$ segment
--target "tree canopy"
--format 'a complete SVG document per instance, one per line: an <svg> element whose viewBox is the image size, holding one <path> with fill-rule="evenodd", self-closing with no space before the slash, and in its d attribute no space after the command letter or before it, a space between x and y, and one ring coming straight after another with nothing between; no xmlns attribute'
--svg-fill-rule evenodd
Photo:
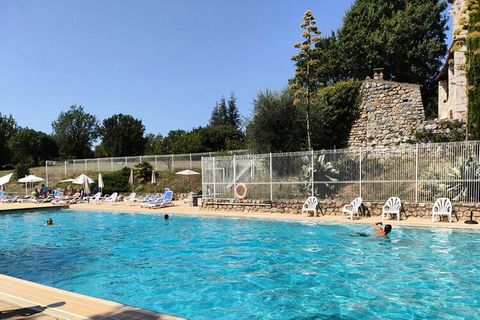
<svg viewBox="0 0 480 320"><path fill-rule="evenodd" d="M80 106L72 105L69 110L65 112L61 112L57 120L52 123L53 135L58 144L60 156L64 159L75 158L85 158L89 157L93 154L92 149L93 142L95 141L98 136L98 122L96 117L84 111L84 107Z"/></svg>
<svg viewBox="0 0 480 320"><path fill-rule="evenodd" d="M384 78L402 82L415 83L423 86L424 103L427 115L432 116L437 113L437 84L436 79L447 49L445 42L446 38L445 34L447 19L445 12L447 5L445 0L356 0L352 7L348 10L344 19L343 25L338 32L337 44L331 47L338 52L335 59L341 59L341 63L336 62L332 64L339 67L338 72L342 74L341 78L345 80L352 78L362 80L371 75L373 69L377 67L384 68Z"/></svg>
<svg viewBox="0 0 480 320"><path fill-rule="evenodd" d="M305 146L304 116L301 109L293 105L294 96L287 90L280 92L273 92L268 90L259 93L255 99L253 105L253 113L252 118L248 124L246 133L249 147L254 151L261 153L288 152L302 150Z"/></svg>
<svg viewBox="0 0 480 320"><path fill-rule="evenodd" d="M42 132L27 128L21 128L9 141L9 147L11 151L13 162L18 163L23 162L30 165L42 165L47 159L54 159L58 157L58 147L56 141L50 136Z"/></svg>
<svg viewBox="0 0 480 320"><path fill-rule="evenodd" d="M10 115L4 115L0 112L0 166L2 166L10 163L11 159L10 150L8 147L8 142L13 135L15 135L18 130L18 126L14 118Z"/></svg>
<svg viewBox="0 0 480 320"><path fill-rule="evenodd" d="M135 118L129 115L120 114L116 114L104 120L102 125L99 129L99 133L102 140L102 147L108 157L113 157L122 156L141 155L144 153L147 140L144 135L145 131L145 127L141 120Z"/></svg>

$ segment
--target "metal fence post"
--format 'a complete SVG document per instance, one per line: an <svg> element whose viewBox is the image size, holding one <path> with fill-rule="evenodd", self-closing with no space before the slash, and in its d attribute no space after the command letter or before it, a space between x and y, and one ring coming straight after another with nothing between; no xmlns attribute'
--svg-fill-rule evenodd
<svg viewBox="0 0 480 320"><path fill-rule="evenodd" d="M67 161L64 161L64 173L66 177L67 175Z"/></svg>
<svg viewBox="0 0 480 320"><path fill-rule="evenodd" d="M359 164L359 196L362 197L362 148L360 147Z"/></svg>
<svg viewBox="0 0 480 320"><path fill-rule="evenodd" d="M157 156L154 157L155 161L155 170L159 171L158 170ZM202 161L202 171L203 169L203 159Z"/></svg>
<svg viewBox="0 0 480 320"><path fill-rule="evenodd" d="M418 142L416 145L416 150L415 173L415 203L418 203L418 165L419 149Z"/></svg>
<svg viewBox="0 0 480 320"><path fill-rule="evenodd" d="M111 159L111 171L114 171L113 162L113 158L109 158Z"/></svg>
<svg viewBox="0 0 480 320"><path fill-rule="evenodd" d="M312 148L311 153L311 182L312 186L311 195L313 198L314 194L314 152Z"/></svg>
<svg viewBox="0 0 480 320"><path fill-rule="evenodd" d="M174 155L171 156L172 160L172 171L175 171L175 166Z"/></svg>
<svg viewBox="0 0 480 320"><path fill-rule="evenodd" d="M236 158L234 154L233 156L233 188L234 186L233 190L235 190L236 186Z"/></svg>
<svg viewBox="0 0 480 320"><path fill-rule="evenodd" d="M215 199L216 195L216 174L215 157L211 158L213 161L213 196Z"/></svg>
<svg viewBox="0 0 480 320"><path fill-rule="evenodd" d="M49 185L48 170L48 160L46 160L45 163L45 169L46 173L45 171L46 177L46 183L47 187Z"/></svg>
<svg viewBox="0 0 480 320"><path fill-rule="evenodd" d="M125 157L125 166L128 167L128 159L129 158Z"/></svg>
<svg viewBox="0 0 480 320"><path fill-rule="evenodd" d="M97 161L97 167L99 173L100 171L100 158L98 158Z"/></svg>
<svg viewBox="0 0 480 320"><path fill-rule="evenodd" d="M190 165L190 169L193 169L192 160L192 154L189 155Z"/></svg>
<svg viewBox="0 0 480 320"><path fill-rule="evenodd" d="M202 189L202 199L207 195L206 193L207 189L206 191L205 179L205 175L206 171L204 169L204 158L202 155L201 160L201 171ZM156 155L155 157L155 163L156 161Z"/></svg>
<svg viewBox="0 0 480 320"><path fill-rule="evenodd" d="M273 201L273 180L272 159L272 153L270 153L270 201L274 202Z"/></svg>

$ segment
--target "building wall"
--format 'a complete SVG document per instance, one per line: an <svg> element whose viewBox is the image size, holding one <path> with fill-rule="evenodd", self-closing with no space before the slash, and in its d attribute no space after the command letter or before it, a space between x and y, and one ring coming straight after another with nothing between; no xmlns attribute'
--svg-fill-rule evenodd
<svg viewBox="0 0 480 320"><path fill-rule="evenodd" d="M467 90L467 82L465 66L466 62L466 46L464 42L468 30L463 30L463 26L467 21L468 17L466 10L467 0L453 0L451 12L453 29L453 42L449 56L446 62L448 65L448 78L446 81L448 88L448 95L445 100L444 93L445 80L439 81L439 96L438 115L440 119L450 119L467 120L467 107L468 103Z"/></svg>

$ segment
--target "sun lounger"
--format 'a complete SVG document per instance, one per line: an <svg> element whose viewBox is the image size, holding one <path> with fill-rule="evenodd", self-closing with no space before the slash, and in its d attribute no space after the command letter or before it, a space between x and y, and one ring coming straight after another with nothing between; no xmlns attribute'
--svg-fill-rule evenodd
<svg viewBox="0 0 480 320"><path fill-rule="evenodd" d="M172 206L173 204L172 199L173 201L173 193L172 191L168 191L166 192L165 193L163 199L160 200L154 203L147 203L145 206L145 207L150 208L160 208L168 206Z"/></svg>
<svg viewBox="0 0 480 320"><path fill-rule="evenodd" d="M124 199L124 202L131 204L129 205L133 205L135 204L136 194L137 193L131 193L129 196Z"/></svg>
<svg viewBox="0 0 480 320"><path fill-rule="evenodd" d="M108 197L105 198L105 202L111 202L112 205L116 202L118 197L118 193L116 192L114 193Z"/></svg>

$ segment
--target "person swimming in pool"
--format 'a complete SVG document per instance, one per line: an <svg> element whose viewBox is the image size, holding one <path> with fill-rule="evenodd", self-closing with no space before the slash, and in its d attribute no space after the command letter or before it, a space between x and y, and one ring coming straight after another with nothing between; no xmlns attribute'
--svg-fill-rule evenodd
<svg viewBox="0 0 480 320"><path fill-rule="evenodd" d="M388 224L383 227L382 226L383 223L382 222L378 222L374 224L372 224L372 226L375 230L375 234L359 233L358 233L354 236L369 237L387 237L390 232L391 232L392 228L393 227L389 224Z"/></svg>
<svg viewBox="0 0 480 320"><path fill-rule="evenodd" d="M53 221L52 218L48 218L46 223L47 227L49 225L53 225Z"/></svg>

